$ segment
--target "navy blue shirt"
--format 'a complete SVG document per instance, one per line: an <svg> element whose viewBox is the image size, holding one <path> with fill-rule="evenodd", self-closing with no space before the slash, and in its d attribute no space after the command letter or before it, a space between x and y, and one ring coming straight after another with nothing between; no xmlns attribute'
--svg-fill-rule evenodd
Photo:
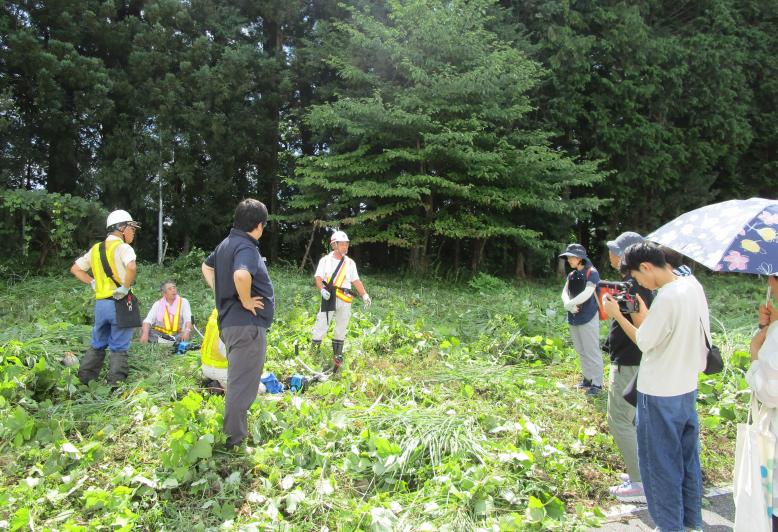
<svg viewBox="0 0 778 532"><path fill-rule="evenodd" d="M245 232L233 228L228 235L205 260L205 264L215 269L215 296L218 313L218 324L220 329L235 326L255 325L267 328L272 324L274 313L274 290L267 269L258 249L258 241ZM256 316L244 308L239 299L232 275L238 270L246 270L252 275L250 296L261 296L264 309L258 309Z"/></svg>
<svg viewBox="0 0 778 532"><path fill-rule="evenodd" d="M568 276L568 290L570 298L572 299L583 291L587 283L592 283L596 286L600 279L598 271L593 266L588 266L581 270L574 269ZM595 294L594 294L583 303L579 305L579 311L575 314L567 312L567 320L570 325L581 325L587 323L598 314L598 308Z"/></svg>

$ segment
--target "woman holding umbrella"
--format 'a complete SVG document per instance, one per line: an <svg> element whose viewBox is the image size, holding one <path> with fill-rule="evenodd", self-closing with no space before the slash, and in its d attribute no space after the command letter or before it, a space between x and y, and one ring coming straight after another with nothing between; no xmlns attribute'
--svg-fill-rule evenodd
<svg viewBox="0 0 778 532"><path fill-rule="evenodd" d="M752 339L750 349L752 363L746 375L746 379L756 398L768 408L778 408L778 312L768 297L766 304L759 307L759 329ZM772 531L778 530L778 518L775 514L778 510L778 477L773 475L773 492L772 506L773 510ZM774 298L778 295L778 271L768 277L769 294ZM774 420L771 426L771 430L778 438L778 424Z"/></svg>
<svg viewBox="0 0 778 532"><path fill-rule="evenodd" d="M778 288L778 199L752 198L744 200L730 200L695 209L680 216L650 234L647 238L677 251L717 272L736 273L768 276L769 290L766 304L760 308L759 317L760 329L751 341L752 364L746 377L756 397L767 407L778 407L778 328L775 324L778 313L769 300ZM757 516L753 516L748 503L752 502L749 479L742 490L736 487L735 502L736 509L735 530L765 530L767 526L753 525ZM755 475L747 458L743 463L742 472L749 475ZM765 504L774 508L777 501L767 493ZM751 448L750 436L745 436L742 449ZM778 420L773 420L771 431L778 433ZM778 521L773 517L773 530L778 531ZM756 478L764 472L757 467ZM769 485L769 478L763 477Z"/></svg>

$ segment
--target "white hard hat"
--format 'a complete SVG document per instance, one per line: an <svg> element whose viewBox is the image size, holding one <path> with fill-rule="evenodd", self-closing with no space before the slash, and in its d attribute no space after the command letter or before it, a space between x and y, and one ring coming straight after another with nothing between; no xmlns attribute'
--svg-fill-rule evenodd
<svg viewBox="0 0 778 532"><path fill-rule="evenodd" d="M118 224L126 223L134 227L139 228L140 224L134 221L131 216L127 211L123 210L115 210L108 215L106 223L106 227L109 228Z"/></svg>
<svg viewBox="0 0 778 532"><path fill-rule="evenodd" d="M330 241L330 243L341 242L349 242L348 236L347 236L345 232L341 231L335 231L332 235Z"/></svg>

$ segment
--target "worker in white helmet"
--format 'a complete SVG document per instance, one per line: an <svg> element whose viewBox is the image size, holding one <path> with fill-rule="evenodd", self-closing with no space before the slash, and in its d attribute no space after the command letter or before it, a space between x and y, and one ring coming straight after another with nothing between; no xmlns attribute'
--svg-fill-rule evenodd
<svg viewBox="0 0 778 532"><path fill-rule="evenodd" d="M114 386L127 378L129 372L128 351L134 328L117 326L115 300L121 300L128 296L130 288L136 277L136 255L131 245L140 226L126 210L115 210L108 215L106 223L108 234L105 240L97 243L86 253L75 261L70 270L75 277L91 287L95 292L94 324L90 348L81 361L78 376L81 382L86 384L98 376L103 366L106 347L111 352L107 382ZM86 273L91 270L92 276Z"/></svg>
<svg viewBox="0 0 778 532"><path fill-rule="evenodd" d="M324 337L333 318L335 322L332 344L333 348L333 359L332 368L333 372L339 372L343 363L343 354L344 342L351 311L351 304L355 293L352 286L363 301L366 309L370 307L371 300L358 276L356 263L347 256L350 241L344 231L335 231L330 238L331 252L320 259L315 274L315 284L321 295L321 303L312 334L312 354L317 355Z"/></svg>

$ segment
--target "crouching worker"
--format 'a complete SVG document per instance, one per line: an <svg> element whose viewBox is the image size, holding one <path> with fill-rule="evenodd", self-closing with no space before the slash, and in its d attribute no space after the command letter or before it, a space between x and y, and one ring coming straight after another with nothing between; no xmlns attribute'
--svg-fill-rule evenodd
<svg viewBox="0 0 778 532"><path fill-rule="evenodd" d="M218 312L215 308L209 317L206 327L201 348L201 369L204 381L207 381L207 386L213 390L223 392L227 390L228 386L228 361L226 353L226 346L219 336L218 319ZM266 390L264 384L260 382L258 388L258 394L264 394Z"/></svg>
<svg viewBox="0 0 778 532"><path fill-rule="evenodd" d="M182 297L178 294L175 282L169 280L162 283L160 287L162 298L154 303L142 324L142 330L140 338L140 343L157 342L164 335L170 337L176 341L188 341L190 337L192 324L191 307L187 299Z"/></svg>
<svg viewBox="0 0 778 532"><path fill-rule="evenodd" d="M85 254L76 260L70 270L73 275L84 283L90 285L95 292L94 323L90 348L81 361L78 376L82 383L86 384L98 376L102 368L107 347L111 352L107 382L113 386L126 379L129 373L128 352L134 329L130 327L121 328L117 325L115 301L126 297L136 276L136 254L131 246L136 230L141 227L125 210L118 210L110 213L107 218L107 229L109 233L105 241L97 243ZM88 274L91 269L93 277Z"/></svg>
<svg viewBox="0 0 778 532"><path fill-rule="evenodd" d="M315 273L315 283L321 294L321 303L312 334L312 356L317 357L323 339L333 318L335 322L332 344L333 348L333 361L330 369L335 373L339 372L344 360L343 352L345 336L350 318L352 301L355 294L351 288L352 284L364 302L365 308L369 308L371 300L358 276L356 263L348 257L349 239L344 231L335 231L330 240L332 252L321 258Z"/></svg>

